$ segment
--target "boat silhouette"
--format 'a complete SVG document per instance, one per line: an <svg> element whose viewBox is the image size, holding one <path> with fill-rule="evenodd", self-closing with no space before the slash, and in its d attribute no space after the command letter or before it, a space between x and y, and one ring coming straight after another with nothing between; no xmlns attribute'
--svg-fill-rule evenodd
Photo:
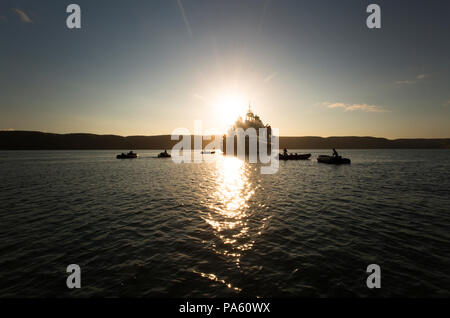
<svg viewBox="0 0 450 318"><path fill-rule="evenodd" d="M117 159L134 159L138 157L138 154L133 152L134 151L130 151L130 152L126 154L124 153L122 153L116 156Z"/></svg>
<svg viewBox="0 0 450 318"><path fill-rule="evenodd" d="M320 155L317 159L317 160L319 163L331 164L350 164L351 162L351 160L347 158L344 158L339 155L335 149L333 149L333 155L329 156L330 155Z"/></svg>
<svg viewBox="0 0 450 318"><path fill-rule="evenodd" d="M279 156L279 160L285 160L283 161L292 160L308 160L311 156L311 154L296 154L298 153L292 154L281 154L280 152Z"/></svg>
<svg viewBox="0 0 450 318"><path fill-rule="evenodd" d="M214 148L212 151L203 150L202 149L201 154L215 154L216 152Z"/></svg>
<svg viewBox="0 0 450 318"><path fill-rule="evenodd" d="M167 151L166 149L165 151L160 153L159 155L158 153L158 158L171 158L171 156Z"/></svg>

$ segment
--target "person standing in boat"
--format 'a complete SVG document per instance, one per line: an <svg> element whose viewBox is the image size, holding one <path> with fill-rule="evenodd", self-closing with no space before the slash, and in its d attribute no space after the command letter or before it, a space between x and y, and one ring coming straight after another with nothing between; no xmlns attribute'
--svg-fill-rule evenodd
<svg viewBox="0 0 450 318"><path fill-rule="evenodd" d="M339 157L338 153L334 147L333 150L333 157L337 157L335 158Z"/></svg>

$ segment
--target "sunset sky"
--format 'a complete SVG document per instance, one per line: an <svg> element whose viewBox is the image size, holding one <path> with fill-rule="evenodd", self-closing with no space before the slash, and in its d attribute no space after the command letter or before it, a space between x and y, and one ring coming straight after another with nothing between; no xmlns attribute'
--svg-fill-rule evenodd
<svg viewBox="0 0 450 318"><path fill-rule="evenodd" d="M31 130L62 133L75 132L128 135L170 134L177 127L193 128L194 119L201 119L205 128L225 129L238 114L244 112L249 101L264 121L279 129L281 136L374 136L391 138L414 137L450 137L450 1L374 1L225 0L59 1L49 0L17 1L1 0L0 8L0 129ZM82 29L72 31L66 27L66 6L71 3L79 4L82 11ZM378 3L382 10L382 29L371 30L366 27L366 8L369 3Z"/></svg>

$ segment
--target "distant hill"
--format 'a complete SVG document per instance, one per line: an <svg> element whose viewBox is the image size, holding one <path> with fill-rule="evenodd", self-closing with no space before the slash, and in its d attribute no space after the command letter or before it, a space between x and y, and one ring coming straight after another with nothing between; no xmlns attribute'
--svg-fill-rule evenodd
<svg viewBox="0 0 450 318"><path fill-rule="evenodd" d="M450 138L440 139L396 139L392 140L384 138L368 137L351 137L329 137L325 138L319 137L280 137L280 148L303 149L328 149L332 148L351 149L388 149L392 148L405 149L423 148L424 149L450 149Z"/></svg>
<svg viewBox="0 0 450 318"><path fill-rule="evenodd" d="M78 133L74 134L58 134L27 131L0 131L0 150L74 150L115 149L119 150L138 149L170 149L179 141L172 141L170 135L150 136L133 136L125 137L114 135L102 135ZM411 149L413 148L436 149L450 149L450 138L440 139L399 139L391 140L383 138L367 137L280 137L280 148L297 149L328 149L332 148L349 149L378 149L401 148ZM211 141L204 141L205 145Z"/></svg>

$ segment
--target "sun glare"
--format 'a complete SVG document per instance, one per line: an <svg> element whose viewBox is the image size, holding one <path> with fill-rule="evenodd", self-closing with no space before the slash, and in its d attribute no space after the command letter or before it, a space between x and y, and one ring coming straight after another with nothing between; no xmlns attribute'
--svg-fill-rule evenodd
<svg viewBox="0 0 450 318"><path fill-rule="evenodd" d="M246 109L246 101L242 97L235 95L228 95L220 98L216 104L217 113L220 118L220 121L224 128L232 125L236 121L239 116L244 116Z"/></svg>

